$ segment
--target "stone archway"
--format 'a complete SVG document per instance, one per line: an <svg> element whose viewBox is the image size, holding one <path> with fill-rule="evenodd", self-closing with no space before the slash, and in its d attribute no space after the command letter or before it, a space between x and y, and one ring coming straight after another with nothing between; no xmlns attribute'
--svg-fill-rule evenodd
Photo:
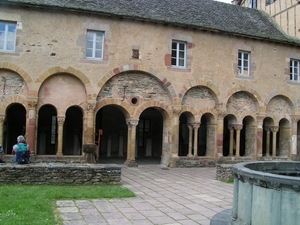
<svg viewBox="0 0 300 225"><path fill-rule="evenodd" d="M250 116L246 116L243 120L243 126L241 132L240 151L240 155L246 157L251 157L251 158L255 157L256 153L256 128L254 119Z"/></svg>
<svg viewBox="0 0 300 225"><path fill-rule="evenodd" d="M82 153L82 145L83 119L83 115L82 111L79 107L75 106L72 106L66 111L66 115L63 127L63 155L81 155Z"/></svg>
<svg viewBox="0 0 300 225"><path fill-rule="evenodd" d="M18 103L14 103L9 106L8 107L6 111L6 118L4 122L4 126L3 141L4 141L3 146L4 150L7 154L11 154L13 145L16 144L17 140L16 140L19 135L24 135L26 139L26 110L23 105L22 105Z"/></svg>
<svg viewBox="0 0 300 225"><path fill-rule="evenodd" d="M57 112L55 107L51 105L44 105L39 109L38 116L38 124L37 145L37 154L40 155L55 155L57 151L57 143L58 139L57 134Z"/></svg>
<svg viewBox="0 0 300 225"><path fill-rule="evenodd" d="M159 111L156 108L152 107L144 110L141 114L139 118L139 122L137 128L137 145L136 157L138 158L157 159L157 162L161 162L160 161L162 154L163 129L163 117Z"/></svg>
<svg viewBox="0 0 300 225"><path fill-rule="evenodd" d="M120 161L125 162L127 154L127 136L128 130L125 116L123 112L119 106L113 105L108 105L103 107L96 113L95 130L96 138L95 136L96 143L98 146L97 158L99 162L109 162L112 160L116 160Z"/></svg>

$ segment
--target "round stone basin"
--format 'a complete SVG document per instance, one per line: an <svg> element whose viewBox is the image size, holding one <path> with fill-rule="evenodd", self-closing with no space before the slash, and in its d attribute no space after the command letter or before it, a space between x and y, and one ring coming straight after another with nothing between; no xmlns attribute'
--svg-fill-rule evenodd
<svg viewBox="0 0 300 225"><path fill-rule="evenodd" d="M300 162L271 162L257 162L241 163L233 165L234 189L232 215L231 224L246 225L300 225Z"/></svg>

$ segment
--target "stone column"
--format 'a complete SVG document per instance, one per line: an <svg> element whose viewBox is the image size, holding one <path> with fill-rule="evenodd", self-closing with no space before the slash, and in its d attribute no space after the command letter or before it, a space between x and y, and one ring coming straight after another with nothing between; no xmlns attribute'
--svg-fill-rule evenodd
<svg viewBox="0 0 300 225"><path fill-rule="evenodd" d="M257 154L253 156L255 157L253 158L260 158L262 157L263 145L263 122L264 116L257 116L257 126L256 135L257 147L256 145L257 149Z"/></svg>
<svg viewBox="0 0 300 225"><path fill-rule="evenodd" d="M297 144L298 140L297 136L298 128L298 122L300 119L298 116L290 116L292 117L291 132L291 142L290 153L290 157L292 160L296 160L297 158Z"/></svg>
<svg viewBox="0 0 300 225"><path fill-rule="evenodd" d="M214 157L214 159L216 159L217 153L217 141L216 143L217 137L217 123L211 123L209 122L205 125L207 125L206 142L207 140L206 147L206 156Z"/></svg>
<svg viewBox="0 0 300 225"><path fill-rule="evenodd" d="M179 117L181 110L181 106L179 105L177 106L173 106L173 114L172 123L173 127L172 132L172 146L171 144L172 157L178 157L179 147Z"/></svg>
<svg viewBox="0 0 300 225"><path fill-rule="evenodd" d="M193 129L192 124L187 124L189 131L189 140L188 153L188 157L192 157L193 156L192 153L192 146L193 148L192 144L193 146L192 142L193 134Z"/></svg>
<svg viewBox="0 0 300 225"><path fill-rule="evenodd" d="M218 114L217 127L217 140L216 138L217 144L217 157L223 157L223 137L224 127L223 123L225 115L226 115L226 111L218 110Z"/></svg>
<svg viewBox="0 0 300 225"><path fill-rule="evenodd" d="M228 129L230 130L230 135L229 150L229 156L233 156L234 138L234 127L232 125L228 125Z"/></svg>
<svg viewBox="0 0 300 225"><path fill-rule="evenodd" d="M266 133L266 156L270 156L270 128L269 127L265 127Z"/></svg>
<svg viewBox="0 0 300 225"><path fill-rule="evenodd" d="M58 147L56 155L59 156L63 156L62 150L63 146L63 127L65 119L65 117L59 116L57 117L58 127Z"/></svg>
<svg viewBox="0 0 300 225"><path fill-rule="evenodd" d="M0 115L0 144L3 148L3 130L5 118L5 115Z"/></svg>
<svg viewBox="0 0 300 225"><path fill-rule="evenodd" d="M200 123L193 123L192 125L194 129L194 156L198 156L198 130L200 126Z"/></svg>
<svg viewBox="0 0 300 225"><path fill-rule="evenodd" d="M36 113L37 99L29 99L28 103L28 107L27 124L27 129L26 134L27 132L26 140L33 155L36 155L35 151L36 143Z"/></svg>
<svg viewBox="0 0 300 225"><path fill-rule="evenodd" d="M134 119L130 118L125 120L128 127L128 132L127 151L127 159L125 163L125 165L132 167L136 167L137 165L136 161L135 160L136 139L136 127L138 124L139 119Z"/></svg>
<svg viewBox="0 0 300 225"><path fill-rule="evenodd" d="M95 103L93 102L88 102L87 105L87 114L86 129L84 139L84 143L87 144L93 144L95 143L94 126L94 115Z"/></svg>
<svg viewBox="0 0 300 225"><path fill-rule="evenodd" d="M236 155L235 153L236 157L239 157L240 155L240 132L243 127L243 124L236 124L238 125L234 125L236 126L234 127L236 131Z"/></svg>
<svg viewBox="0 0 300 225"><path fill-rule="evenodd" d="M275 158L276 156L276 135L278 131L279 127L277 126L273 126L269 128L271 129L269 130L271 130L273 135L272 146L272 157Z"/></svg>

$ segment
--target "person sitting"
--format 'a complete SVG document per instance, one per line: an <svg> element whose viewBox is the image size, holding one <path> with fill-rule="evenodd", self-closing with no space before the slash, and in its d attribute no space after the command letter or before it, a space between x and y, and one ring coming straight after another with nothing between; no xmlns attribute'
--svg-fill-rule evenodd
<svg viewBox="0 0 300 225"><path fill-rule="evenodd" d="M21 135L17 137L17 141L18 143L13 146L12 154L14 154L16 155L15 159L17 163L22 163L22 164L26 163L30 163L30 154L31 154L29 149L29 145L27 144L25 139L24 136Z"/></svg>

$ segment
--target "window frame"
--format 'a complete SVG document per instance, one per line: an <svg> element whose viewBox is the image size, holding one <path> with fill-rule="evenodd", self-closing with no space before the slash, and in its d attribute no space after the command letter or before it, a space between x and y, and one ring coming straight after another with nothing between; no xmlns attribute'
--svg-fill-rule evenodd
<svg viewBox="0 0 300 225"><path fill-rule="evenodd" d="M290 59L290 81L292 82L296 82L300 83L300 60L298 59ZM297 76L297 79L295 79L295 76Z"/></svg>
<svg viewBox="0 0 300 225"><path fill-rule="evenodd" d="M250 77L250 73L251 57L251 52L248 51L238 50L238 76L249 77ZM247 53L248 58L246 59L245 60L245 56ZM245 62L248 62L248 65L246 66L245 67ZM247 71L247 73L244 73L244 71ZM241 53L241 58L240 56Z"/></svg>
<svg viewBox="0 0 300 225"><path fill-rule="evenodd" d="M187 62L187 42L184 41L172 40L171 47L171 66L173 67L182 68L186 68ZM182 50L180 49L180 45L184 44L184 49ZM180 57L180 52L183 52L183 57ZM180 65L181 60L183 60L183 65ZM176 44L176 48L173 48L173 44ZM173 59L175 59L175 64L173 64ZM175 56L173 56L173 52L175 52Z"/></svg>
<svg viewBox="0 0 300 225"><path fill-rule="evenodd" d="M103 31L92 30L88 29L86 32L86 36L85 51L85 57L86 59L97 60L103 60L104 56L104 48L105 32ZM101 35L101 48L97 48L96 43L97 45L97 35ZM97 57L96 52L97 50L101 50L101 57ZM88 47L88 41L92 41L92 48L90 47ZM92 40L90 40L88 39L88 35L91 35L91 33L93 37ZM92 55L90 56L88 56L88 51L90 48Z"/></svg>
<svg viewBox="0 0 300 225"><path fill-rule="evenodd" d="M3 44L3 48L1 47L1 43L0 45L0 52L15 52L16 48L17 30L17 23L15 22L4 21L0 21L0 23L3 23L4 25L4 30L2 31L0 29L0 36L1 38L1 34L3 31L4 35ZM14 26L14 31L12 32L9 31L9 26L13 26L12 25ZM13 47L13 49L8 49L8 45L11 44ZM13 36L10 40L9 34L12 33L13 33ZM2 40L0 39L0 43ZM14 40L11 40L12 39Z"/></svg>
<svg viewBox="0 0 300 225"><path fill-rule="evenodd" d="M257 4L256 0L249 0L248 3L248 7L251 8L255 8L256 9L257 8Z"/></svg>

